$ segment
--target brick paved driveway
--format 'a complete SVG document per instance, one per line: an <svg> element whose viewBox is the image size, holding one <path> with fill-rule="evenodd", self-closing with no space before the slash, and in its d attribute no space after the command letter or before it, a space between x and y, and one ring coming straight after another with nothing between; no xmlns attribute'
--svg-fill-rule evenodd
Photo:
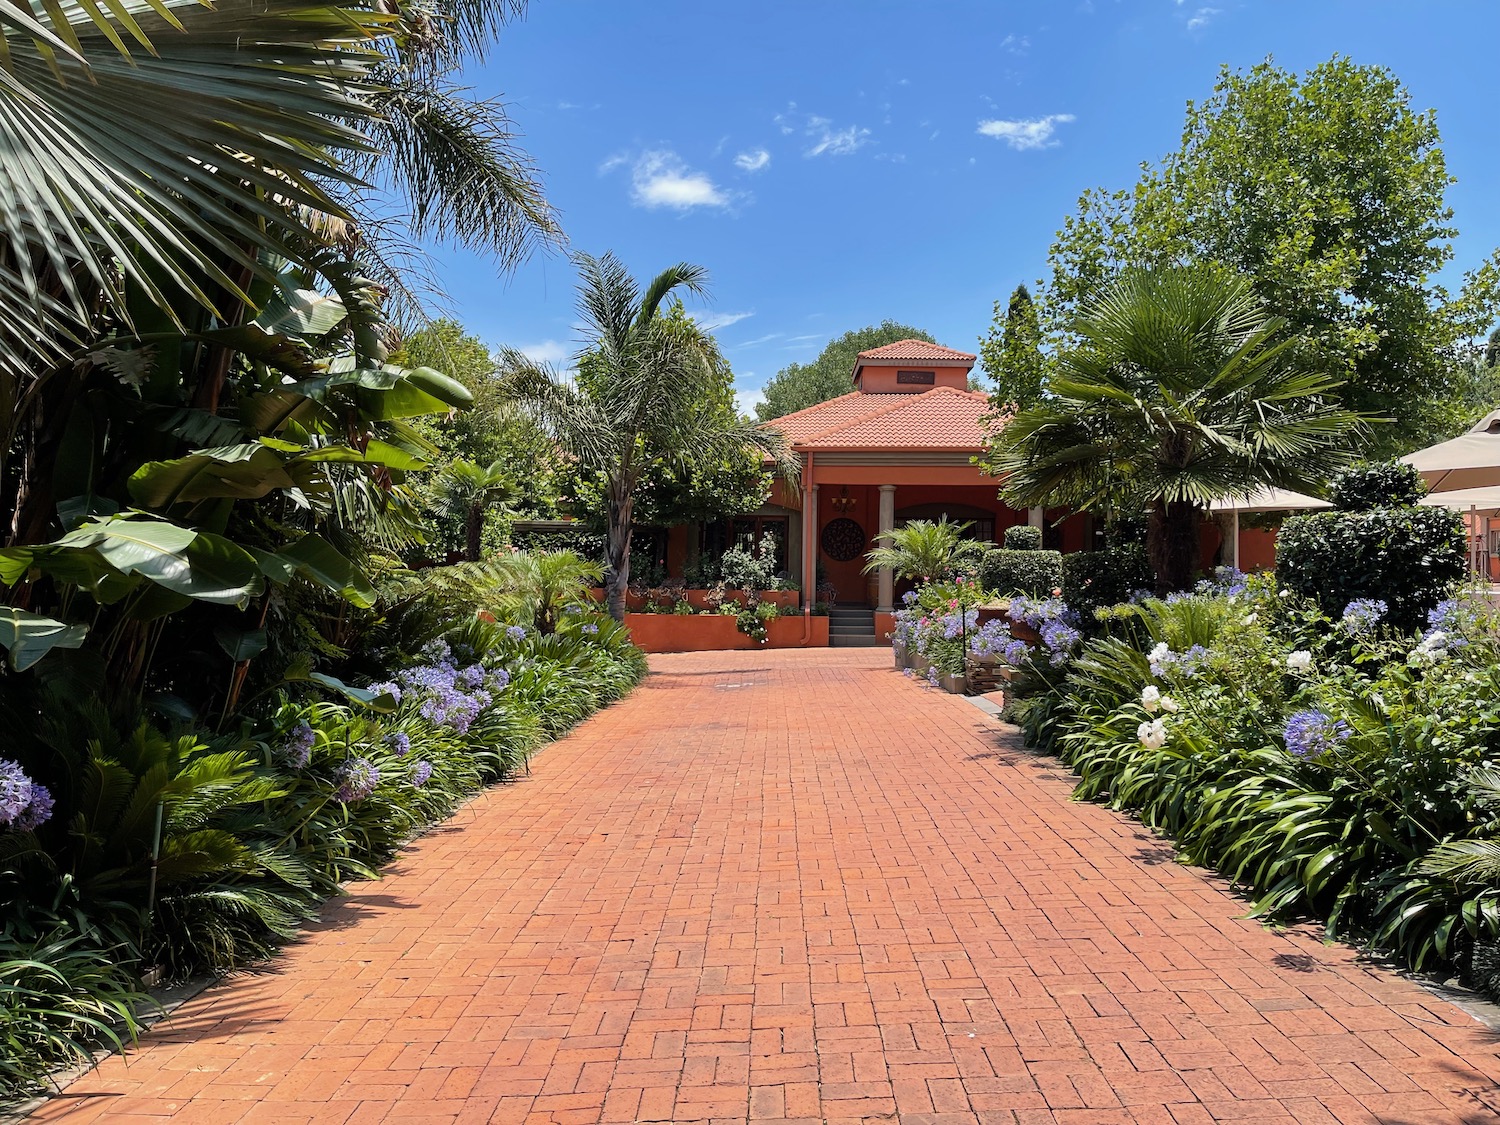
<svg viewBox="0 0 1500 1125"><path fill-rule="evenodd" d="M884 651L818 651L658 656L650 684L541 755L529 780L488 793L411 849L381 882L360 885L267 974L238 977L185 1006L126 1061L113 1058L36 1115L42 1122L219 1123L846 1121L1057 1123L1362 1122L1408 1125L1500 1121L1498 1041L1455 1008L1304 935L1272 933L1240 919L1246 905L1121 816L1068 801L1069 780L1054 764L1028 755L966 701L927 692L889 672Z"/></svg>

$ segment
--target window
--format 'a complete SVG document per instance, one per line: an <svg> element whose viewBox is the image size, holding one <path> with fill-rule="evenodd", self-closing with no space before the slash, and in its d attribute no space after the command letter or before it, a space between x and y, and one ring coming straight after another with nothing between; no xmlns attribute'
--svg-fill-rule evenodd
<svg viewBox="0 0 1500 1125"><path fill-rule="evenodd" d="M788 570L788 519L784 516L766 516L748 515L725 521L703 524L701 529L700 552L703 557L717 559L730 547L747 541L757 548L765 535L770 534L775 542L776 570L781 573Z"/></svg>
<svg viewBox="0 0 1500 1125"><path fill-rule="evenodd" d="M896 374L897 384L930 385L935 385L935 371L903 370L898 370Z"/></svg>

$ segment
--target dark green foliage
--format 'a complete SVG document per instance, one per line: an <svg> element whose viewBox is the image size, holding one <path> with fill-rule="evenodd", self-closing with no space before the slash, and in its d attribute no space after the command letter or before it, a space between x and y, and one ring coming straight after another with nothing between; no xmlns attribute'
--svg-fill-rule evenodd
<svg viewBox="0 0 1500 1125"><path fill-rule="evenodd" d="M1061 583L1063 600L1077 612L1086 629L1093 627L1095 610L1126 602L1140 591L1150 589L1154 582L1154 574L1143 546L1139 544L1126 544L1095 551L1070 553L1061 557Z"/></svg>
<svg viewBox="0 0 1500 1125"><path fill-rule="evenodd" d="M1428 491L1420 473L1415 467L1398 460L1360 464L1338 475L1332 485L1332 500L1338 510L1346 512L1360 512L1381 508L1415 506Z"/></svg>
<svg viewBox="0 0 1500 1125"><path fill-rule="evenodd" d="M1018 551L1037 551L1042 549L1043 535L1041 528L1028 525L1016 525L1006 529L1004 533L1004 546L1007 550Z"/></svg>
<svg viewBox="0 0 1500 1125"><path fill-rule="evenodd" d="M854 391L852 372L858 353L905 339L916 339L937 344L931 335L920 329L887 320L878 325L848 332L827 344L817 358L808 364L792 363L778 372L764 387L764 400L755 407L760 421L767 421Z"/></svg>
<svg viewBox="0 0 1500 1125"><path fill-rule="evenodd" d="M519 529L512 531L511 545L524 551L571 551L583 558L594 561L602 561L605 553L605 536L601 533L592 532L580 526L576 529L560 530L541 530Z"/></svg>
<svg viewBox="0 0 1500 1125"><path fill-rule="evenodd" d="M1063 555L1058 551L1033 549L1012 549L1008 547L989 551L979 563L978 580L984 589L1006 596L1019 593L1035 597L1047 597L1062 584ZM1039 529L1025 528L1031 532Z"/></svg>
<svg viewBox="0 0 1500 1125"><path fill-rule="evenodd" d="M1002 314L1000 302L995 303L993 320L989 333L980 340L980 357L983 368L995 384L991 403L1000 411L1026 408L1036 403L1042 396L1045 383L1046 361L1041 347L1042 335L1038 311L1026 286L1019 284Z"/></svg>
<svg viewBox="0 0 1500 1125"><path fill-rule="evenodd" d="M1277 539L1277 576L1285 587L1316 602L1329 617L1338 618L1347 604L1357 599L1377 599L1387 603L1391 624L1403 630L1421 627L1429 610L1446 597L1467 572L1467 539L1461 514L1443 508L1407 507L1348 512L1316 512L1288 518Z"/></svg>

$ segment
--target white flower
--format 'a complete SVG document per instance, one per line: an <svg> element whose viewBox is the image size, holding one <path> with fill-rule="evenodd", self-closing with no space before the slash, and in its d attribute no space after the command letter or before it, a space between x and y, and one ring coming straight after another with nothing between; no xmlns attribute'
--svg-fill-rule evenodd
<svg viewBox="0 0 1500 1125"><path fill-rule="evenodd" d="M1289 589L1283 589L1279 591L1279 596L1283 598L1289 597L1292 595L1292 591L1288 588Z"/></svg>
<svg viewBox="0 0 1500 1125"><path fill-rule="evenodd" d="M1171 650L1169 644L1163 641L1156 644L1148 655L1148 659L1154 662L1159 662L1171 654Z"/></svg>
<svg viewBox="0 0 1500 1125"><path fill-rule="evenodd" d="M1167 739L1167 733L1164 721L1160 718L1139 724L1137 732L1138 737L1142 745L1149 749L1157 749L1163 747Z"/></svg>
<svg viewBox="0 0 1500 1125"><path fill-rule="evenodd" d="M1245 625L1254 624L1258 618L1258 612L1252 612L1245 617Z"/></svg>
<svg viewBox="0 0 1500 1125"><path fill-rule="evenodd" d="M1167 713L1176 713L1180 706L1176 700L1169 696L1162 696L1160 700L1160 705L1163 711Z"/></svg>
<svg viewBox="0 0 1500 1125"><path fill-rule="evenodd" d="M1156 713L1161 704L1162 697L1159 689L1153 685L1149 685L1142 689L1140 700L1141 704L1148 713Z"/></svg>
<svg viewBox="0 0 1500 1125"><path fill-rule="evenodd" d="M1305 674L1311 669L1313 658L1311 652L1306 650L1298 650L1289 654L1286 659L1286 666L1289 671L1295 674Z"/></svg>

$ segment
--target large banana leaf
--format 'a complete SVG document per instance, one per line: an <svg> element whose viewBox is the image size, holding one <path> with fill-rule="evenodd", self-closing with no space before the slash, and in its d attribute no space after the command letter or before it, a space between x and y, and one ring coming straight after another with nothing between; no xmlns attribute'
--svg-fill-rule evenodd
<svg viewBox="0 0 1500 1125"><path fill-rule="evenodd" d="M23 610L7 606L0 608L0 646L8 649L10 666L17 671L23 671L35 664L55 648L74 649L81 647L87 632L87 626L80 624L68 624Z"/></svg>

